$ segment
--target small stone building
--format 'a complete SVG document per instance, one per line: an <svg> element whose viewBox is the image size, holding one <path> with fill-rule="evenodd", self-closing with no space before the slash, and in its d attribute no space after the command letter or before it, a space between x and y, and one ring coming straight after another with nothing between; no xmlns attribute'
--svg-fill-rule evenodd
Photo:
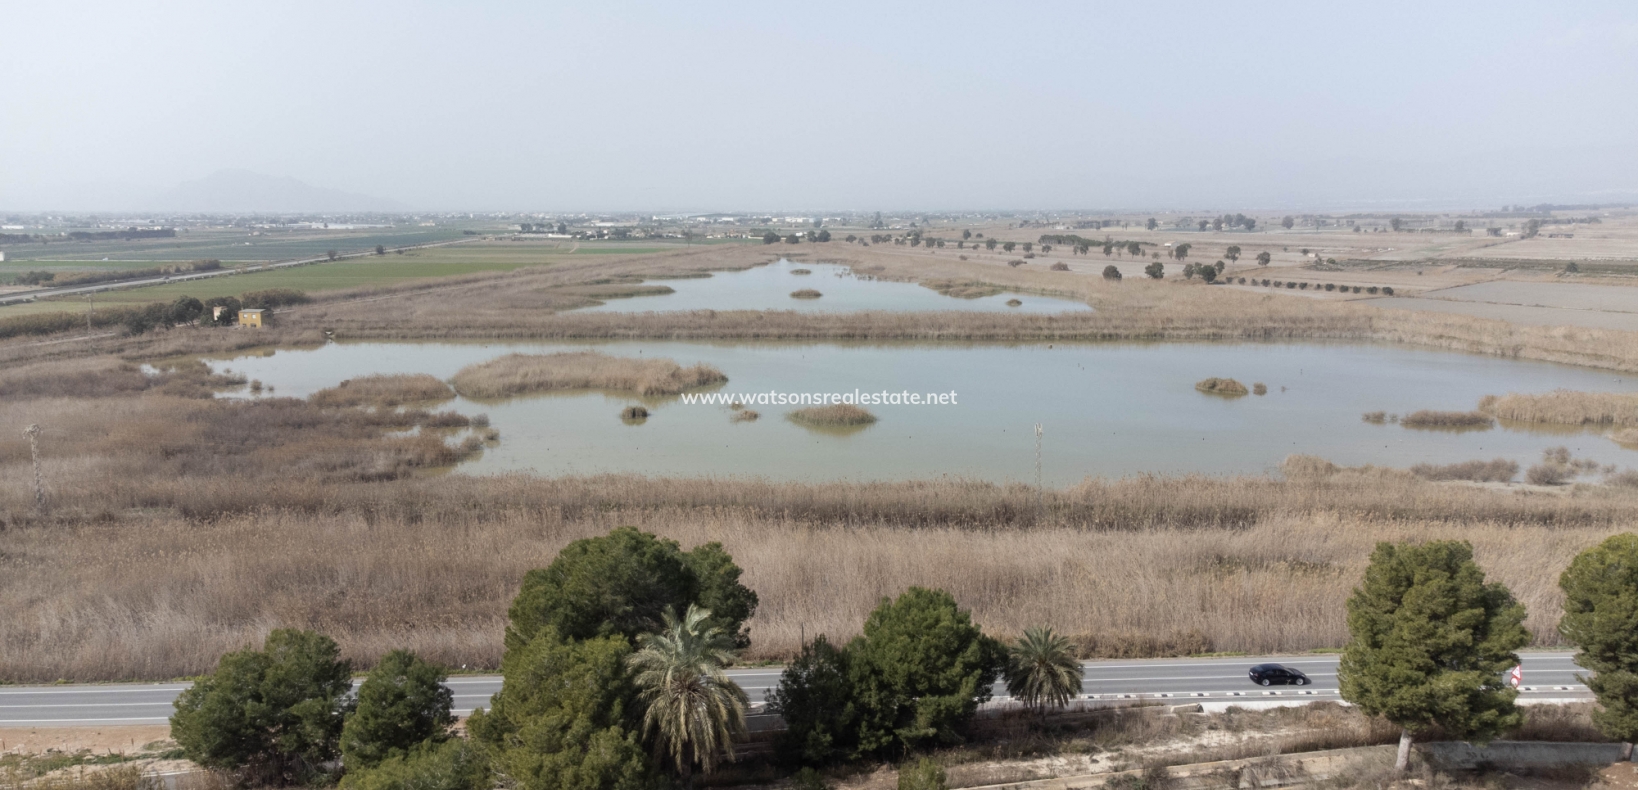
<svg viewBox="0 0 1638 790"><path fill-rule="evenodd" d="M238 322L239 326L262 328L264 309L241 309L238 313Z"/></svg>

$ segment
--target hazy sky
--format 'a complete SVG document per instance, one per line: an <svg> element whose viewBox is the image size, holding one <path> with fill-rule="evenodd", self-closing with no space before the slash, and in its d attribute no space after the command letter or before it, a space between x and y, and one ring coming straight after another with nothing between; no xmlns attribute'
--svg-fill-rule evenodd
<svg viewBox="0 0 1638 790"><path fill-rule="evenodd" d="M0 0L0 209L135 207L178 183L236 167L433 209L618 210L1077 208L1300 208L1490 206L1514 202L1638 199L1638 5L1631 2L1484 3L830 2L39 2Z"/></svg>

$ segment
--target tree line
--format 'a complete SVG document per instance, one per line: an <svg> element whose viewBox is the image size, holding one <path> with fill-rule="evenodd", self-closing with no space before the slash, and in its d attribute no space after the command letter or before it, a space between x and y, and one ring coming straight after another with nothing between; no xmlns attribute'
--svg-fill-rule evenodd
<svg viewBox="0 0 1638 790"><path fill-rule="evenodd" d="M502 690L467 720L467 738L456 737L446 670L399 649L386 655L352 694L352 666L323 634L289 629L272 631L261 648L233 652L176 700L171 732L187 758L245 782L280 785L334 782L362 790L478 790L502 784L527 790L650 790L692 783L735 757L736 742L745 736L749 699L724 671L750 643L748 624L760 603L731 556L716 542L689 549L629 526L568 544L547 567L528 572L507 614ZM808 786L822 785L814 769L859 760L904 760L971 739L971 722L999 680L1039 724L1081 694L1082 669L1070 639L1036 626L1009 644L985 634L947 591L913 587L882 601L845 645L818 635L785 667L767 708L787 725L776 741L776 759ZM1524 722L1506 676L1529 640L1524 608L1504 585L1488 581L1466 542L1379 543L1346 607L1350 638L1338 667L1342 695L1361 710L1401 727L1398 767L1405 768L1411 742L1424 732L1483 743ZM1565 597L1559 632L1574 645L1600 706L1592 720L1609 737L1629 743L1638 738L1638 554L1638 534L1614 536L1578 555L1558 580ZM923 761L900 775L942 787L938 767Z"/></svg>

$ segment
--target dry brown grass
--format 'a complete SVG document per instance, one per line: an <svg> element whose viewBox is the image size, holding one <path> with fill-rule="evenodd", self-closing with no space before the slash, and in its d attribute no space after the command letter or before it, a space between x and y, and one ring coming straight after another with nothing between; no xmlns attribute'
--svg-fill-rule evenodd
<svg viewBox="0 0 1638 790"><path fill-rule="evenodd" d="M1445 428L1464 429L1487 428L1494 425L1494 419L1488 415L1479 411L1465 412L1421 410L1404 416L1399 422L1403 427L1423 429L1430 428Z"/></svg>
<svg viewBox="0 0 1638 790"><path fill-rule="evenodd" d="M1503 396L1486 396L1480 403L1480 410L1499 419L1526 422L1580 425L1590 424L1624 426L1638 426L1638 393L1597 393L1557 390L1544 395L1510 394Z"/></svg>
<svg viewBox="0 0 1638 790"><path fill-rule="evenodd" d="M1194 388L1205 393L1232 397L1243 396L1249 394L1249 389L1237 380L1212 377L1196 383Z"/></svg>
<svg viewBox="0 0 1638 790"><path fill-rule="evenodd" d="M1477 460L1446 465L1418 464L1410 468L1411 473L1422 479L1434 481L1445 481L1456 480L1480 482L1509 482L1516 476L1519 470L1519 463L1506 459L1499 458L1489 461Z"/></svg>
<svg viewBox="0 0 1638 790"><path fill-rule="evenodd" d="M711 365L699 364L685 368L668 359L658 358L638 359L618 357L592 351L540 355L512 354L464 368L451 379L457 392L468 398L503 398L550 391L573 390L600 390L635 393L640 396L675 395L687 390L724 383L728 378Z"/></svg>
<svg viewBox="0 0 1638 790"><path fill-rule="evenodd" d="M1638 446L1638 428L1629 428L1616 431L1611 433L1610 438L1619 444Z"/></svg>
<svg viewBox="0 0 1638 790"><path fill-rule="evenodd" d="M792 411L788 416L798 422L824 427L862 426L874 423L879 419L866 409L850 404L832 404L830 405L805 408Z"/></svg>
<svg viewBox="0 0 1638 790"><path fill-rule="evenodd" d="M429 374L378 374L343 381L339 385L316 392L308 399L315 404L325 406L362 406L395 407L406 404L439 402L455 398L455 392L448 384Z"/></svg>

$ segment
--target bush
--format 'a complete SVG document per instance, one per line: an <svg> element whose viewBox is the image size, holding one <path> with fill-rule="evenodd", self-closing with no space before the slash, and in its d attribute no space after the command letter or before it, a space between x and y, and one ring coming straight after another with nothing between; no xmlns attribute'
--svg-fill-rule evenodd
<svg viewBox="0 0 1638 790"><path fill-rule="evenodd" d="M656 785L657 774L639 738L635 724L639 716L635 689L626 660L634 649L625 637L618 634L575 641L562 638L553 626L542 628L526 646L508 649L503 660L503 687L489 712L475 711L467 723L473 738L493 751L496 768L525 790L650 790Z"/></svg>
<svg viewBox="0 0 1638 790"><path fill-rule="evenodd" d="M1069 268L1067 264L1063 262L1054 262L1048 269L1052 271L1069 271Z"/></svg>
<svg viewBox="0 0 1638 790"><path fill-rule="evenodd" d="M914 765L900 769L897 786L898 790L948 790L947 773L936 761L928 757L922 757Z"/></svg>
<svg viewBox="0 0 1638 790"><path fill-rule="evenodd" d="M911 587L896 600L884 599L863 625L863 633L847 646L850 678L859 714L858 749L859 754L895 754L926 745L959 743L960 731L982 702L987 700L1005 662L1005 647L983 634L947 592Z"/></svg>
<svg viewBox="0 0 1638 790"><path fill-rule="evenodd" d="M1268 390L1266 384L1258 382L1253 385L1252 390L1254 394L1259 396L1266 395Z"/></svg>
<svg viewBox="0 0 1638 790"><path fill-rule="evenodd" d="M831 786L818 771L810 767L804 767L793 776L791 782L791 790L831 790Z"/></svg>
<svg viewBox="0 0 1638 790"><path fill-rule="evenodd" d="M547 568L529 571L510 609L505 641L508 652L523 646L548 625L564 639L582 639L617 634L630 641L638 634L659 630L662 613L668 606L683 612L691 602L713 611L712 623L734 636L738 645L749 645L749 637L743 626L758 606L757 595L739 583L740 569L718 543L703 544L684 554L675 541L661 539L631 527L621 527L604 537L576 540L564 548Z"/></svg>
<svg viewBox="0 0 1638 790"><path fill-rule="evenodd" d="M344 790L486 790L494 785L488 758L482 746L463 739L455 739L437 744L427 744L416 748L407 754L395 754L373 768L358 772L349 771L340 784Z"/></svg>
<svg viewBox="0 0 1638 790"><path fill-rule="evenodd" d="M1158 261L1154 261L1146 266L1144 270L1145 274L1154 279L1164 279L1164 265Z"/></svg>
<svg viewBox="0 0 1638 790"><path fill-rule="evenodd" d="M230 326L236 324L238 319L238 313L243 307L242 303L235 297L228 296L226 297L214 297L204 302L202 315L206 321L217 326ZM218 316L215 310L216 306L223 308Z"/></svg>
<svg viewBox="0 0 1638 790"><path fill-rule="evenodd" d="M620 416L622 420L630 422L645 420L649 415L648 409L640 405L633 406L629 406L622 410Z"/></svg>
<svg viewBox="0 0 1638 790"><path fill-rule="evenodd" d="M787 728L779 737L777 753L792 762L810 765L823 765L849 758L853 750L856 723L852 689L849 682L847 654L822 636L803 646L801 653L782 671L779 686L768 695L768 711L781 716Z"/></svg>
<svg viewBox="0 0 1638 790"><path fill-rule="evenodd" d="M260 651L248 649L227 654L220 660L217 670L181 693L175 702L176 713L170 718L171 732L186 758L206 768L237 772L246 782L274 785L309 783L323 776L323 763L336 758L351 682L351 663L341 660L336 642L321 634L291 629L273 630Z"/></svg>
<svg viewBox="0 0 1638 790"><path fill-rule="evenodd" d="M448 739L455 719L451 712L453 692L443 684L448 674L442 667L424 661L408 651L395 650L387 654L358 689L356 710L343 727L341 741L344 766L350 772L374 767L390 757L404 758L416 747L437 745Z"/></svg>
<svg viewBox="0 0 1638 790"><path fill-rule="evenodd" d="M1536 485L1560 485L1568 481L1571 475L1569 469L1562 464L1548 462L1532 466L1526 473L1526 480L1530 483Z"/></svg>

